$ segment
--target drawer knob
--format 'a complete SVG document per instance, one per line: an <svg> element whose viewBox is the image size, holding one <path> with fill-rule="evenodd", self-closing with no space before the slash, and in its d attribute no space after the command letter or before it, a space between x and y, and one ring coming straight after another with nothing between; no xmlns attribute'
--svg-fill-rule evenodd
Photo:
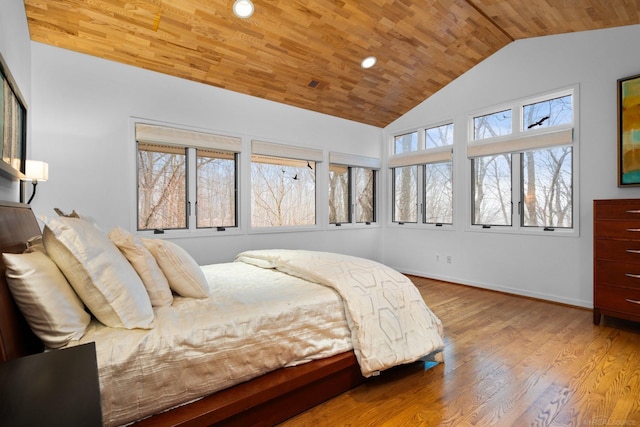
<svg viewBox="0 0 640 427"><path fill-rule="evenodd" d="M640 279L640 274L625 273L625 276L632 278Z"/></svg>
<svg viewBox="0 0 640 427"><path fill-rule="evenodd" d="M638 249L627 249L626 252L636 254L640 254L640 250Z"/></svg>
<svg viewBox="0 0 640 427"><path fill-rule="evenodd" d="M627 228L626 231L631 232L640 232L640 228Z"/></svg>
<svg viewBox="0 0 640 427"><path fill-rule="evenodd" d="M627 302L635 304L639 304L640 306L640 301L636 300L628 299L626 299Z"/></svg>
<svg viewBox="0 0 640 427"><path fill-rule="evenodd" d="M634 209L630 210L626 210L626 213L635 214L640 214L640 210Z"/></svg>

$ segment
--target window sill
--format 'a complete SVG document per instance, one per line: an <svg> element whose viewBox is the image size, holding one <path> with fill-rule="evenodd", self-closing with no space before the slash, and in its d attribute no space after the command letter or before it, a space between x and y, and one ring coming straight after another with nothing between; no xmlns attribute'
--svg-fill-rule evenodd
<svg viewBox="0 0 640 427"><path fill-rule="evenodd" d="M191 238L210 237L218 237L238 235L245 234L239 227L228 227L224 230L219 231L215 228L210 229L180 230L166 230L162 233L157 234L152 231L136 231L135 235L139 237L150 238L173 239Z"/></svg>
<svg viewBox="0 0 640 427"><path fill-rule="evenodd" d="M569 237L579 238L579 232L577 228L569 229L565 229L557 228L553 230L545 230L542 228L529 228L505 226L492 226L489 228L483 228L483 226L470 225L467 230L467 231L479 233L487 233L508 234L530 236Z"/></svg>

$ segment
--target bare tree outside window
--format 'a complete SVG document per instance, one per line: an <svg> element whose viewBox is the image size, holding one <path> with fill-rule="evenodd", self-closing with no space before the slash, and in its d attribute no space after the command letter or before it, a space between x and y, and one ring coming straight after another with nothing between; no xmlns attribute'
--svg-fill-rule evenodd
<svg viewBox="0 0 640 427"><path fill-rule="evenodd" d="M474 117L474 140L479 140L512 134L512 110L505 110L503 111L481 116Z"/></svg>
<svg viewBox="0 0 640 427"><path fill-rule="evenodd" d="M572 208L573 197L572 188L572 156L573 150L571 146L565 146L542 150L530 151L523 153L522 166L524 209L522 225L529 227L552 227L569 228L573 227ZM573 123L573 109L572 96L568 95L523 106L523 131L530 131L540 128L557 126Z"/></svg>
<svg viewBox="0 0 640 427"><path fill-rule="evenodd" d="M425 134L426 149L436 148L446 146L453 146L453 133L454 127L453 123L448 124L426 129Z"/></svg>
<svg viewBox="0 0 640 427"><path fill-rule="evenodd" d="M367 222L376 222L375 211L375 181L376 173L373 169L355 167L353 170L355 183L356 215L356 222L360 223Z"/></svg>
<svg viewBox="0 0 640 427"><path fill-rule="evenodd" d="M197 210L196 214L197 220L197 227L201 228L222 227L236 227L236 153L211 150L197 149L197 156L196 160L197 166Z"/></svg>
<svg viewBox="0 0 640 427"><path fill-rule="evenodd" d="M569 228L573 227L572 208L572 147L568 146L527 152L523 154L523 162L522 167L524 203L523 226L528 227L546 227Z"/></svg>
<svg viewBox="0 0 640 427"><path fill-rule="evenodd" d="M522 198L522 207L520 222L522 227L573 228L572 206L573 202L573 166L572 162L573 150L572 145L516 151L519 139L514 139L514 154L505 153L484 156L472 159L474 184L473 189L473 224L492 225L511 225L512 209L512 192L511 163L518 161L520 165L520 186ZM521 108L522 125L517 138L540 129L552 128L562 129L573 124L573 94L568 94L525 104ZM474 118L474 140L478 140L497 137L512 133L511 110L506 110ZM535 138L545 137L547 130L536 133Z"/></svg>
<svg viewBox="0 0 640 427"><path fill-rule="evenodd" d="M423 220L425 223L438 224L453 224L453 164L451 160L446 162L430 163L424 165L424 215ZM444 147L453 146L453 135L454 127L453 123L447 124L425 129L425 141L427 150Z"/></svg>
<svg viewBox="0 0 640 427"><path fill-rule="evenodd" d="M535 103L530 104L523 106L523 131L529 131L541 128L557 126L565 124L571 124L573 120L573 107L571 94L566 96L550 99Z"/></svg>
<svg viewBox="0 0 640 427"><path fill-rule="evenodd" d="M393 168L393 193L394 197L393 222L417 222L418 215L417 210L417 190L418 166L412 166Z"/></svg>
<svg viewBox="0 0 640 427"><path fill-rule="evenodd" d="M252 155L251 172L251 226L256 227L267 227L312 225L316 223L315 184L315 162L257 155Z"/></svg>
<svg viewBox="0 0 640 427"><path fill-rule="evenodd" d="M394 149L393 153L398 154L417 151L419 149L418 144L418 132L414 131L403 135L395 136L394 139Z"/></svg>
<svg viewBox="0 0 640 427"><path fill-rule="evenodd" d="M452 161L446 162L425 164L425 172L424 223L453 224L453 197L452 174Z"/></svg>
<svg viewBox="0 0 640 427"><path fill-rule="evenodd" d="M346 223L350 222L351 213L350 204L350 168L347 166L332 164L329 167L329 223L333 224L338 223Z"/></svg>
<svg viewBox="0 0 640 427"><path fill-rule="evenodd" d="M511 174L511 154L500 154L498 155L479 157L472 160L473 174L473 224L488 225L512 225Z"/></svg>
<svg viewBox="0 0 640 427"><path fill-rule="evenodd" d="M154 144L138 143L138 230L159 229L178 229L187 227L186 190L186 148Z"/></svg>

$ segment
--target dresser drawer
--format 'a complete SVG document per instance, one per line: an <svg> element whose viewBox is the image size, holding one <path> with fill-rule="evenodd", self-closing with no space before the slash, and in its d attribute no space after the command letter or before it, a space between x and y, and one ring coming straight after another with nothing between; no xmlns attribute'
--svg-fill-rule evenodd
<svg viewBox="0 0 640 427"><path fill-rule="evenodd" d="M599 285L596 289L595 296L595 306L599 308L607 309L636 315L640 315L640 289L626 289L603 285Z"/></svg>
<svg viewBox="0 0 640 427"><path fill-rule="evenodd" d="M594 220L607 219L634 220L640 221L640 201L636 200L621 200L594 201Z"/></svg>
<svg viewBox="0 0 640 427"><path fill-rule="evenodd" d="M636 239L640 241L640 217L639 220L633 221L597 221L594 226L594 238L598 239L601 238L613 238L634 240Z"/></svg>
<svg viewBox="0 0 640 427"><path fill-rule="evenodd" d="M640 263L640 241L616 240L596 239L594 245L594 257L599 260L608 260L617 261L625 263Z"/></svg>
<svg viewBox="0 0 640 427"><path fill-rule="evenodd" d="M595 259L595 280L598 285L603 284L628 287L640 290L640 264L601 260Z"/></svg>

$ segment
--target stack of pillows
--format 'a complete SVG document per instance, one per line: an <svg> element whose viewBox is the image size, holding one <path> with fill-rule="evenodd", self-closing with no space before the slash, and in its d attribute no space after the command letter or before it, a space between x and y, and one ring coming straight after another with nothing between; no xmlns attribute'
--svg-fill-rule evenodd
<svg viewBox="0 0 640 427"><path fill-rule="evenodd" d="M31 241L26 252L21 254L3 253L7 282L16 302L33 331L48 348L58 348L82 337L93 315L97 320L109 327L131 329L152 329L154 321L153 307L166 307L173 303L174 293L183 297L208 298L209 288L202 270L189 254L179 246L167 240L140 238L121 228L116 228L107 235L91 222L79 217L61 217L46 219L42 239Z"/></svg>

